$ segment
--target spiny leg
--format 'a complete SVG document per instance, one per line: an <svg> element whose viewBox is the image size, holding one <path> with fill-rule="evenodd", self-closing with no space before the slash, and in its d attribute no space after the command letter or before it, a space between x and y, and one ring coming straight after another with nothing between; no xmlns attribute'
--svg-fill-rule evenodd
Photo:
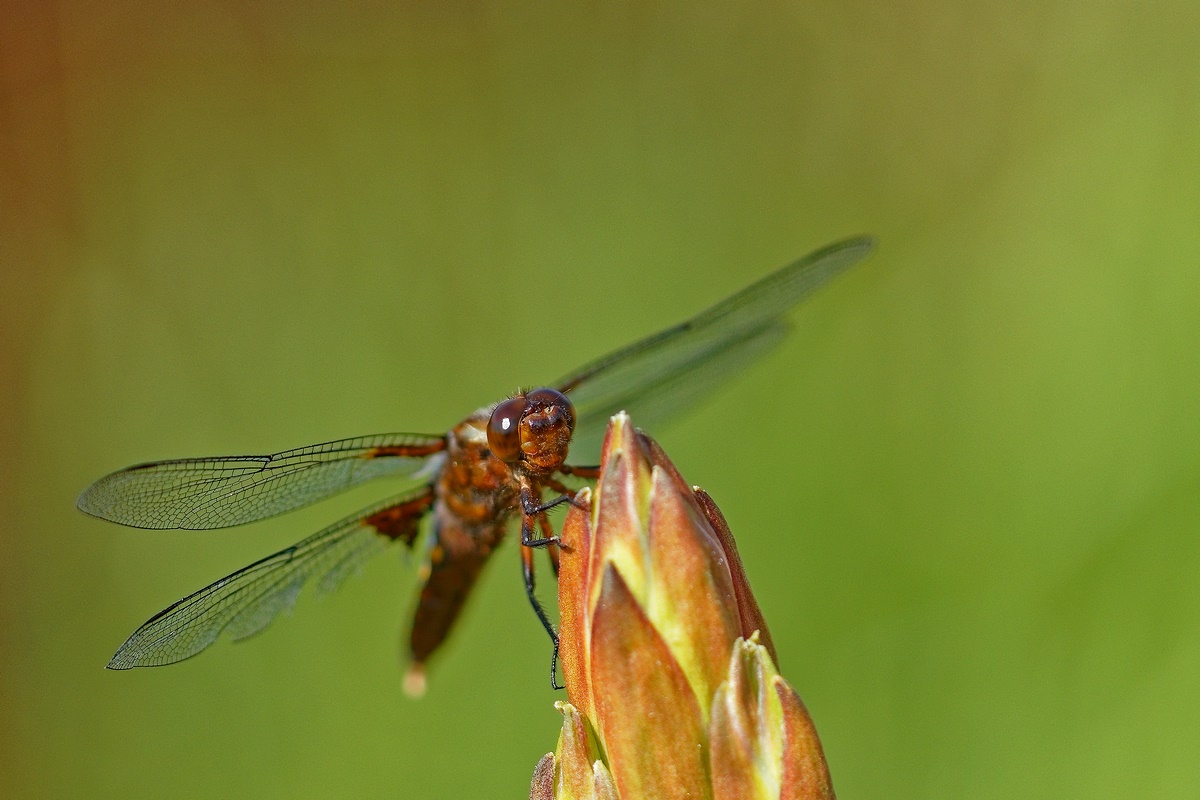
<svg viewBox="0 0 1200 800"><path fill-rule="evenodd" d="M533 548L547 547L550 551L551 562L557 579L559 563L559 539L555 534L546 512L573 499L571 495L565 493L547 503L541 503L541 488L529 482L523 482L520 495L522 511L521 536L523 568L527 595L543 626L552 639L551 682L552 688L559 689L564 688L557 683L557 659L560 645L559 639L535 594ZM534 538L533 525L536 520L542 534L542 538Z"/></svg>
<svg viewBox="0 0 1200 800"><path fill-rule="evenodd" d="M563 688L557 681L557 659L559 651L559 638L535 594L534 551L529 545L522 546L522 564L524 583L527 596L535 612L552 641L553 646L550 675L552 689L558 690ZM532 527L531 521L523 517L522 524L522 533L523 545L526 538L526 527Z"/></svg>
<svg viewBox="0 0 1200 800"><path fill-rule="evenodd" d="M522 522L521 529L521 544L527 548L538 548L553 544L557 545L559 541L551 529L550 535L541 538L533 538L533 519L545 516L545 512L571 500L571 496L563 495L545 504L540 503L540 488L535 490L527 486L522 486L521 493Z"/></svg>
<svg viewBox="0 0 1200 800"><path fill-rule="evenodd" d="M552 541L546 548L556 580L558 579L560 567L560 545ZM547 515L543 513L537 519L544 538L552 540L556 538L553 528Z"/></svg>
<svg viewBox="0 0 1200 800"><path fill-rule="evenodd" d="M566 502L573 502L577 491L551 476L546 476L540 480L545 486L559 493L560 497L553 501L554 505ZM580 507L585 508L582 504Z"/></svg>

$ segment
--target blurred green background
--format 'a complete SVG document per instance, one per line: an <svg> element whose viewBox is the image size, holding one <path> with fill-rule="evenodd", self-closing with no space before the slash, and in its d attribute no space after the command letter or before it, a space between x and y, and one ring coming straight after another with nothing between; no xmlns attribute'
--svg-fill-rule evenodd
<svg viewBox="0 0 1200 800"><path fill-rule="evenodd" d="M414 593L414 569L397 553L377 561L333 598L302 597L296 614L249 644L223 644L175 668L113 673L102 668L123 637L167 603L389 492L384 485L248 528L204 533L131 531L85 518L72 505L86 483L113 469L148 458L266 451L380 430L442 431L476 407L680 319L805 251L855 232L876 234L878 253L798 313L796 334L774 355L660 438L689 479L710 489L730 519L789 677L815 715L840 797L1194 797L1200 788L1200 367L1200 54L1196 3L993 3L973 10L935 1L916 4L386 4L6 4L0 24L0 259L3 311L0 479L0 795L7 797L524 797L535 760L554 745L558 723L545 677L548 643L522 597L515 547L501 551L419 703L402 696L400 645Z"/></svg>

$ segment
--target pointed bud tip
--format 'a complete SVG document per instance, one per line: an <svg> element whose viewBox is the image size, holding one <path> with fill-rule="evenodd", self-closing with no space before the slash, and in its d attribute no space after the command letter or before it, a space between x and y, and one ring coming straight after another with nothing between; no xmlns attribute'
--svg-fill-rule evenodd
<svg viewBox="0 0 1200 800"><path fill-rule="evenodd" d="M632 425L628 414L623 410L612 416L606 429L601 451L601 464L606 463L612 456L614 452L619 452L625 448L627 442L632 436Z"/></svg>

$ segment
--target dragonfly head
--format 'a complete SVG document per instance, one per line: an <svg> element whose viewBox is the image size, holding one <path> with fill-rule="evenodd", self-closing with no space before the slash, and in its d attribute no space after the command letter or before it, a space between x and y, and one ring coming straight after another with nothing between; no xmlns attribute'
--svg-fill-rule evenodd
<svg viewBox="0 0 1200 800"><path fill-rule="evenodd" d="M540 388L501 402L493 411L487 427L487 435L490 448L497 457L509 464L522 463L536 472L550 472L565 463L575 422L575 413L570 400L559 391L549 388Z"/></svg>

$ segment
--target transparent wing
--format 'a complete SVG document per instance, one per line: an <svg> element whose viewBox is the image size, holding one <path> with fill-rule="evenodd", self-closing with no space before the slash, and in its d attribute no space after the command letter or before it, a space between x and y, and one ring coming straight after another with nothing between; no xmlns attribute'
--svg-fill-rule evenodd
<svg viewBox="0 0 1200 800"><path fill-rule="evenodd" d="M167 665L195 656L212 644L225 632L235 641L247 638L267 628L282 612L290 611L304 585L315 577L319 593L331 592L392 540L400 540L412 545L421 519L433 503L432 486L425 486L416 491L395 497L340 521L294 545L254 563L182 599L151 618L128 638L107 665L111 669Z"/></svg>
<svg viewBox="0 0 1200 800"><path fill-rule="evenodd" d="M658 379L643 384L638 391L627 392L579 420L572 437L570 453L572 463L587 465L598 463L600 451L608 421L613 414L623 409L629 411L638 427L655 432L664 424L684 414L718 387L749 366L757 359L782 341L792 327L785 321L777 320L738 340L732 341L721 351L714 353L690 370L663 374Z"/></svg>
<svg viewBox="0 0 1200 800"><path fill-rule="evenodd" d="M571 398L576 410L577 423L570 456L575 463L593 463L598 456L599 441L609 417L621 409L628 410L640 426L649 427L651 418L672 415L701 400L715 387L750 364L781 340L789 328L784 314L818 288L867 255L874 245L870 237L858 237L830 245L799 259L689 319L611 353L587 365L555 384Z"/></svg>
<svg viewBox="0 0 1200 800"><path fill-rule="evenodd" d="M415 434L381 434L319 444L268 455L234 456L161 461L134 466L105 476L86 489L77 501L78 509L97 517L133 527L155 529L210 529L238 525L283 513L318 501L375 478L391 475L416 476L428 465L429 458L445 449L445 437Z"/></svg>

